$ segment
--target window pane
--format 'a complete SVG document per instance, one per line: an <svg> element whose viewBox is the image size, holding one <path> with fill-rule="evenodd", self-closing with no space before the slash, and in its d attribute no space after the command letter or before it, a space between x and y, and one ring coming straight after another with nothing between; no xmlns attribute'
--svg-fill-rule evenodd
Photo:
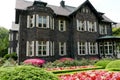
<svg viewBox="0 0 120 80"><path fill-rule="evenodd" d="M42 27L42 16L39 16L39 27Z"/></svg>
<svg viewBox="0 0 120 80"><path fill-rule="evenodd" d="M43 16L43 27L46 27L47 23L47 19L46 16Z"/></svg>

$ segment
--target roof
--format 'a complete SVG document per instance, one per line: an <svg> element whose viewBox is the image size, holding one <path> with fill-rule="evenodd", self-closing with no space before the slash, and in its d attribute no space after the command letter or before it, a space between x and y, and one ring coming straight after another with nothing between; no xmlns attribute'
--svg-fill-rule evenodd
<svg viewBox="0 0 120 80"><path fill-rule="evenodd" d="M100 17L104 19L101 21L108 22L116 23L114 22L110 19L103 14L105 13L99 12L92 6L92 4L88 1L90 0L86 0L86 1L82 3L79 7L74 7L66 5L65 6L65 7L60 6L48 5L46 6L49 7L52 9L53 9L54 13L58 15L67 16L68 16L74 13L78 10L80 10L78 9L82 7L82 5L83 5L87 3L88 3L93 10L97 15L97 17L99 17L100 19ZM20 0L16 0L16 9L25 10L28 8L26 7L32 6L34 2L30 1ZM100 15L102 16L99 16Z"/></svg>
<svg viewBox="0 0 120 80"><path fill-rule="evenodd" d="M15 24L15 22L12 22L12 28L9 30L14 31L19 31L19 24Z"/></svg>
<svg viewBox="0 0 120 80"><path fill-rule="evenodd" d="M101 36L103 37L99 37L98 40L102 40L109 39L119 39L120 41L120 36Z"/></svg>

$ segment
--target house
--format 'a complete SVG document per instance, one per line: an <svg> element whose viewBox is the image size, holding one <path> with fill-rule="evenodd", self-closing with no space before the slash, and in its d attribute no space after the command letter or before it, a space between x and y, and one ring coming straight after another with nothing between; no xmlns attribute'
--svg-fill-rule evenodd
<svg viewBox="0 0 120 80"><path fill-rule="evenodd" d="M70 57L75 59L88 58L94 58L113 57L120 58L120 37L112 36L112 24L116 24L102 13L103 12L98 12L94 7L89 0L87 0L80 5L81 6L75 7L69 6L64 3L66 2L62 0L60 3L60 6L56 6L47 4L46 2L38 1L37 0L33 2L22 0L16 0L16 13L15 22L13 26L17 26L18 27L17 31L11 29L10 32L10 37L14 38L10 42L10 44L9 51L13 52L17 52L19 62L21 62L29 58L40 58L44 59L48 61L53 61L62 57ZM16 40L18 41L14 41L15 38L15 37L19 37Z"/></svg>

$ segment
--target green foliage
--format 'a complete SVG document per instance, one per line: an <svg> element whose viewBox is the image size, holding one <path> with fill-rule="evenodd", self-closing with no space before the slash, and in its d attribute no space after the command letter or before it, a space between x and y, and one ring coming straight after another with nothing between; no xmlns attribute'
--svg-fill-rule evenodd
<svg viewBox="0 0 120 80"><path fill-rule="evenodd" d="M17 60L17 55L14 51L14 53L8 54L7 53L4 57L4 59L8 60L7 59L11 58L15 60Z"/></svg>
<svg viewBox="0 0 120 80"><path fill-rule="evenodd" d="M111 61L106 67L106 69L112 70L117 71L115 70L120 71L120 60L113 60L115 61Z"/></svg>
<svg viewBox="0 0 120 80"><path fill-rule="evenodd" d="M6 61L2 58L0 58L0 65L1 67L4 63Z"/></svg>
<svg viewBox="0 0 120 80"><path fill-rule="evenodd" d="M113 34L115 36L120 36L120 28L112 28Z"/></svg>
<svg viewBox="0 0 120 80"><path fill-rule="evenodd" d="M107 64L111 62L113 60L109 59L103 59L101 60L96 63L95 62L95 66L102 66L104 69L107 65Z"/></svg>
<svg viewBox="0 0 120 80"><path fill-rule="evenodd" d="M8 51L7 50L9 42L8 41L9 31L6 29L2 27L0 27L0 57L2 57L6 54L7 54Z"/></svg>
<svg viewBox="0 0 120 80"><path fill-rule="evenodd" d="M76 60L68 61L69 60L62 62L58 60L57 60L53 62L47 62L47 63L43 65L43 67L48 68L60 67L64 67L75 66L79 66L92 65L96 62L96 60L92 60L84 59L84 58L80 60Z"/></svg>
<svg viewBox="0 0 120 80"><path fill-rule="evenodd" d="M58 80L58 79L54 74L47 72L44 70L36 67L30 66L15 66L17 67L12 67L0 68L0 80Z"/></svg>
<svg viewBox="0 0 120 80"><path fill-rule="evenodd" d="M9 67L14 66L12 67L19 65L15 62L17 61L15 61L11 58L7 59L9 60L5 60L2 66L3 67Z"/></svg>

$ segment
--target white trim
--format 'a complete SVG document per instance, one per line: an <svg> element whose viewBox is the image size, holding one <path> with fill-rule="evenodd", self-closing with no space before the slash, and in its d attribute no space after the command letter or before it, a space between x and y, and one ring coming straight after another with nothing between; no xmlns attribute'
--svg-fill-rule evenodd
<svg viewBox="0 0 120 80"><path fill-rule="evenodd" d="M31 27L30 26L30 15L27 15L27 28Z"/></svg>
<svg viewBox="0 0 120 80"><path fill-rule="evenodd" d="M84 31L88 30L85 28L87 27L86 22L85 20L84 23L84 29L83 27Z"/></svg>
<svg viewBox="0 0 120 80"><path fill-rule="evenodd" d="M26 46L26 54L27 52L26 56L29 56L29 41L27 41Z"/></svg>
<svg viewBox="0 0 120 80"><path fill-rule="evenodd" d="M35 14L33 15L32 24L33 24L32 28L35 27Z"/></svg>
<svg viewBox="0 0 120 80"><path fill-rule="evenodd" d="M58 20L59 31L61 31L60 28L60 20Z"/></svg>
<svg viewBox="0 0 120 80"><path fill-rule="evenodd" d="M38 56L38 41L36 41L36 56Z"/></svg>
<svg viewBox="0 0 120 80"><path fill-rule="evenodd" d="M54 41L53 43L53 48L52 52L53 50L53 55L55 55L54 50Z"/></svg>
<svg viewBox="0 0 120 80"><path fill-rule="evenodd" d="M31 46L32 44L32 55L30 56L34 56L34 42L33 40Z"/></svg>
<svg viewBox="0 0 120 80"><path fill-rule="evenodd" d="M38 26L39 22L39 14L36 14L36 27L40 27Z"/></svg>
<svg viewBox="0 0 120 80"><path fill-rule="evenodd" d="M49 22L49 16L47 16L47 25L46 25L48 29L50 27Z"/></svg>
<svg viewBox="0 0 120 80"><path fill-rule="evenodd" d="M90 22L88 20L87 22L87 30L89 31L90 26Z"/></svg>
<svg viewBox="0 0 120 80"><path fill-rule="evenodd" d="M46 43L47 47L46 45L46 56L49 56L49 50L50 50L49 46L50 42L48 40Z"/></svg>
<svg viewBox="0 0 120 80"><path fill-rule="evenodd" d="M63 31L66 31L66 22L67 21L63 20Z"/></svg>
<svg viewBox="0 0 120 80"><path fill-rule="evenodd" d="M97 55L98 53L98 43L96 41L95 45L96 47L96 51L95 51Z"/></svg>
<svg viewBox="0 0 120 80"><path fill-rule="evenodd" d="M77 29L79 32L79 20L78 19L76 21L77 25Z"/></svg>
<svg viewBox="0 0 120 80"><path fill-rule="evenodd" d="M53 31L54 29L54 17L53 19Z"/></svg>
<svg viewBox="0 0 120 80"><path fill-rule="evenodd" d="M10 54L10 46L8 49L8 54Z"/></svg>
<svg viewBox="0 0 120 80"><path fill-rule="evenodd" d="M78 49L78 55L80 55L79 43L78 41L77 44L78 48L77 46Z"/></svg>
<svg viewBox="0 0 120 80"><path fill-rule="evenodd" d="M94 27L96 33L97 31L97 24L98 23L94 22Z"/></svg>

